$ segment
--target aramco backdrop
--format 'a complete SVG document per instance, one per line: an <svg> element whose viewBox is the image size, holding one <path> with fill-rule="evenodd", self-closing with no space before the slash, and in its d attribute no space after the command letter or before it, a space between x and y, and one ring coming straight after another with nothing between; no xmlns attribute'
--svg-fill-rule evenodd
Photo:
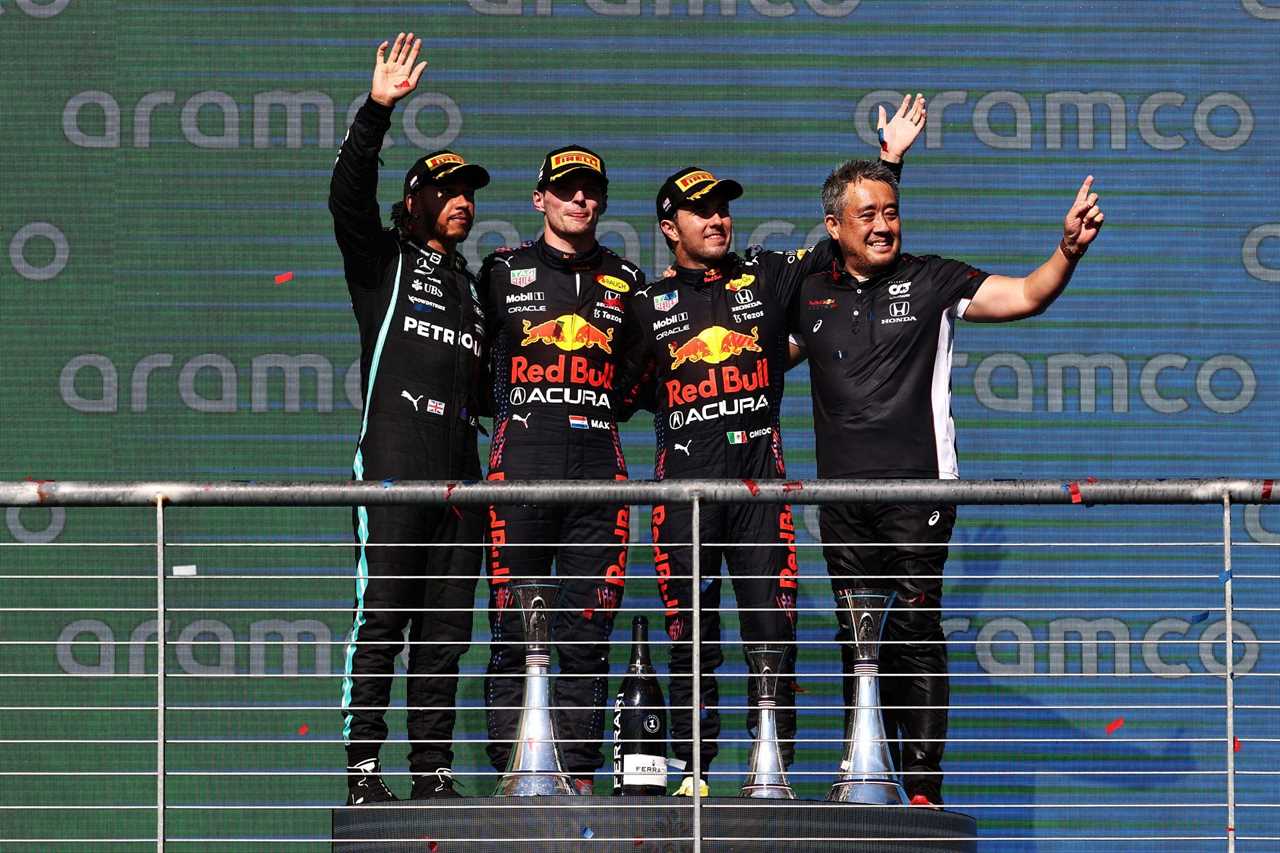
<svg viewBox="0 0 1280 853"><path fill-rule="evenodd" d="M1052 250L1075 187L1092 172L1108 223L1065 296L1043 317L1005 326L961 325L953 385L962 470L966 478L1263 476L1277 468L1280 300L1280 4L1272 0L1181 2L891 2L887 0L459 0L433 3L6 0L0 4L3 163L0 376L0 479L345 479L358 423L357 338L324 199L336 144L367 89L375 44L404 28L423 34L431 65L418 91L397 109L384 159L384 210L415 153L448 145L490 168L467 258L538 235L529 196L542 152L573 141L604 153L613 179L602 239L653 273L669 261L655 230L652 199L663 176L693 163L743 182L748 193L734 205L737 246L798 247L817 237L820 181L840 159L874 153L874 107L918 90L929 97L928 132L908 157L903 194L905 245L1019 275ZM1223 837L1226 812L1220 509L1008 508L963 509L948 574L946 623L956 676L947 796L1009 850L1080 849L1052 839L1074 836ZM324 839L328 807L343 796L336 679L350 616L349 520L346 511L171 511L172 563L196 568L169 583L169 837ZM8 510L3 528L3 751L9 806L134 805L116 811L8 810L4 837L146 838L154 834L154 592L151 513L137 510ZM1276 805L1276 742L1278 509L1235 511L1240 801ZM828 592L816 548L803 557L802 749L792 777L803 796L821 796L835 771L838 704ZM791 376L783 416L791 475L814 475L805 368ZM464 681L459 773L484 769L478 680ZM649 551L634 551L628 606L656 605ZM634 477L651 470L651 429L638 420L624 434ZM731 794L741 782L746 743L723 750L715 789ZM1241 835L1280 837L1275 808L1239 811ZM482 670L487 634L480 619L466 672ZM805 544L817 534L813 508L798 513ZM1186 840L1161 849L1220 850L1221 842ZM383 750L391 770L404 771L402 743ZM463 778L467 793L488 793L493 778ZM728 712L724 736L742 738L742 715ZM1155 849L1136 841L1092 843L1098 849Z"/></svg>

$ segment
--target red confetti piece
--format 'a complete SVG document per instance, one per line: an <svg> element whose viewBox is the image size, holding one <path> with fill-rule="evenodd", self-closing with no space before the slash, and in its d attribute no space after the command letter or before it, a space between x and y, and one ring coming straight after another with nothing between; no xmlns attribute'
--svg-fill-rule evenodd
<svg viewBox="0 0 1280 853"><path fill-rule="evenodd" d="M592 608L587 608L582 611L583 618L590 621L593 617L594 611Z"/></svg>
<svg viewBox="0 0 1280 853"><path fill-rule="evenodd" d="M289 271L276 275L274 280L277 285L286 283L292 281L294 276L293 272Z"/></svg>
<svg viewBox="0 0 1280 853"><path fill-rule="evenodd" d="M1117 718L1107 725L1106 732L1109 736L1117 730L1125 724L1124 718Z"/></svg>
<svg viewBox="0 0 1280 853"><path fill-rule="evenodd" d="M406 79L394 87L397 89L408 89L411 85L408 79Z"/></svg>
<svg viewBox="0 0 1280 853"><path fill-rule="evenodd" d="M1263 483L1261 495L1261 499L1268 502L1271 498L1273 489L1273 479L1266 479Z"/></svg>
<svg viewBox="0 0 1280 853"><path fill-rule="evenodd" d="M458 519L462 519L462 514L460 510L456 506L452 506L451 508L453 512Z"/></svg>
<svg viewBox="0 0 1280 853"><path fill-rule="evenodd" d="M744 479L743 482L752 496L758 495L760 490L756 483L750 479Z"/></svg>
<svg viewBox="0 0 1280 853"><path fill-rule="evenodd" d="M803 486L799 481L790 481L783 484L783 492L788 493L802 490Z"/></svg>
<svg viewBox="0 0 1280 853"><path fill-rule="evenodd" d="M1072 504L1078 504L1082 502L1082 497L1078 482L1073 481L1066 486L1071 498Z"/></svg>
<svg viewBox="0 0 1280 853"><path fill-rule="evenodd" d="M457 484L452 482L446 484L446 500L451 499L452 492L455 490Z"/></svg>
<svg viewBox="0 0 1280 853"><path fill-rule="evenodd" d="M1233 751L1237 753L1241 751L1241 743L1239 738L1235 736L1233 743Z"/></svg>
<svg viewBox="0 0 1280 853"><path fill-rule="evenodd" d="M429 850L433 853L438 850L439 846L438 842L433 840L429 842Z"/></svg>
<svg viewBox="0 0 1280 853"><path fill-rule="evenodd" d="M638 847L643 846L644 841L640 838L633 839L633 846Z"/></svg>
<svg viewBox="0 0 1280 853"><path fill-rule="evenodd" d="M300 725L297 731L298 735L304 736L308 734L309 730L309 725L305 724Z"/></svg>

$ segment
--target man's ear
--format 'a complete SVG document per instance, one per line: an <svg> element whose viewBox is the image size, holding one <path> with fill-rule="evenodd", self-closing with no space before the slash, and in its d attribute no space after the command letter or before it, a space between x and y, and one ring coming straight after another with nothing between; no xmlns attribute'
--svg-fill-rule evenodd
<svg viewBox="0 0 1280 853"><path fill-rule="evenodd" d="M674 242L679 242L679 232L672 220L660 220L659 225L661 231L668 239Z"/></svg>
<svg viewBox="0 0 1280 853"><path fill-rule="evenodd" d="M829 236L838 243L840 231L839 220L834 216L829 214L824 217L824 223Z"/></svg>
<svg viewBox="0 0 1280 853"><path fill-rule="evenodd" d="M404 197L405 210L412 215L415 210L415 203L416 201L412 193Z"/></svg>
<svg viewBox="0 0 1280 853"><path fill-rule="evenodd" d="M541 213L545 213L545 208L543 198L543 191L535 189L532 194L532 202L534 209Z"/></svg>

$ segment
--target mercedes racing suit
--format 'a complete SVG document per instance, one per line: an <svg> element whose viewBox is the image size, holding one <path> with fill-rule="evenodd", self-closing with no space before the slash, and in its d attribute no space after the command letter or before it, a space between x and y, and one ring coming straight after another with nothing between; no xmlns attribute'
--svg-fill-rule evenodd
<svg viewBox="0 0 1280 853"><path fill-rule="evenodd" d="M560 254L541 239L512 250L501 250L484 261L481 278L493 349L495 426L489 462L488 479L626 479L627 471L615 421L620 401L615 382L627 303L645 283L641 270L603 247L575 255ZM509 586L514 579L549 577L554 559L560 592L550 627L561 670L554 687L555 722L567 771L577 776L589 776L604 763L601 749L607 691L609 639L616 609L622 600L629 533L629 507L586 505L499 505L490 508L489 578L492 643L485 689L490 742L487 748L494 769L506 770L522 699L524 656L518 607Z"/></svg>
<svg viewBox="0 0 1280 853"><path fill-rule="evenodd" d="M792 312L793 335L802 340L810 362L818 472L821 478L957 478L955 435L950 409L950 374L954 325L988 274L955 260L903 254L892 268L861 283L849 275L838 261L806 278ZM922 794L940 805L941 763L946 738L949 695L945 639L941 627L942 574L955 517L954 505L823 505L819 522L833 590L852 585L859 576L897 576L892 580L867 580L873 586L888 584L899 594L887 620L881 654L883 704L886 730L890 739L901 737L899 761L908 795ZM853 705L856 680L845 677L845 705ZM843 644L845 673L853 672L849 647ZM839 638L849 638L849 626L842 624ZM887 548L864 543L896 543Z"/></svg>
<svg viewBox="0 0 1280 853"><path fill-rule="evenodd" d="M674 277L655 281L631 302L644 341L630 353L629 362L640 361L642 381L651 383L656 439L655 478L729 478L750 481L785 477L779 418L787 359L787 307L804 275L831 262L828 241L811 250L754 253L749 261L729 254L718 267L706 270L677 269ZM727 565L741 617L743 644L785 644L790 652L777 697L779 740L788 764L795 750L794 651L797 574L794 521L788 505L745 503L706 506L701 513L701 577L711 579L702 594L700 702L703 708L701 766L705 772L717 754L720 725L715 671L722 663L719 572L722 557ZM654 506L652 517L655 567L672 645L670 661L673 753L688 764L692 757L691 600L691 548L665 544L691 541L691 507L682 504Z"/></svg>
<svg viewBox="0 0 1280 853"><path fill-rule="evenodd" d="M377 200L378 154L393 111L369 100L360 108L334 165L329 202L360 337L363 410L353 469L354 480L479 479L474 392L482 374L483 316L473 278L459 255L446 256L381 225ZM410 628L407 696L410 769L417 775L451 766L458 662L470 643L473 597L480 570L483 513L464 506L356 506L352 515L357 542L355 614L345 658L342 703L348 765L376 756L388 732L383 716L389 700L395 658L405 644L405 628Z"/></svg>

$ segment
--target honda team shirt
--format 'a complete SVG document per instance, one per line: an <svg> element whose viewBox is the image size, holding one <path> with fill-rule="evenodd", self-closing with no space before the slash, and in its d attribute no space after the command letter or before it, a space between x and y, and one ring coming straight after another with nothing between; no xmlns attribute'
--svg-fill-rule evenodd
<svg viewBox="0 0 1280 853"><path fill-rule="evenodd" d="M826 269L806 276L791 309L792 337L804 347L810 364L818 476L822 478L958 478L955 433L951 412L951 372L954 325L989 274L959 261L939 257L902 254L892 268L862 283L843 270L839 257Z"/></svg>

